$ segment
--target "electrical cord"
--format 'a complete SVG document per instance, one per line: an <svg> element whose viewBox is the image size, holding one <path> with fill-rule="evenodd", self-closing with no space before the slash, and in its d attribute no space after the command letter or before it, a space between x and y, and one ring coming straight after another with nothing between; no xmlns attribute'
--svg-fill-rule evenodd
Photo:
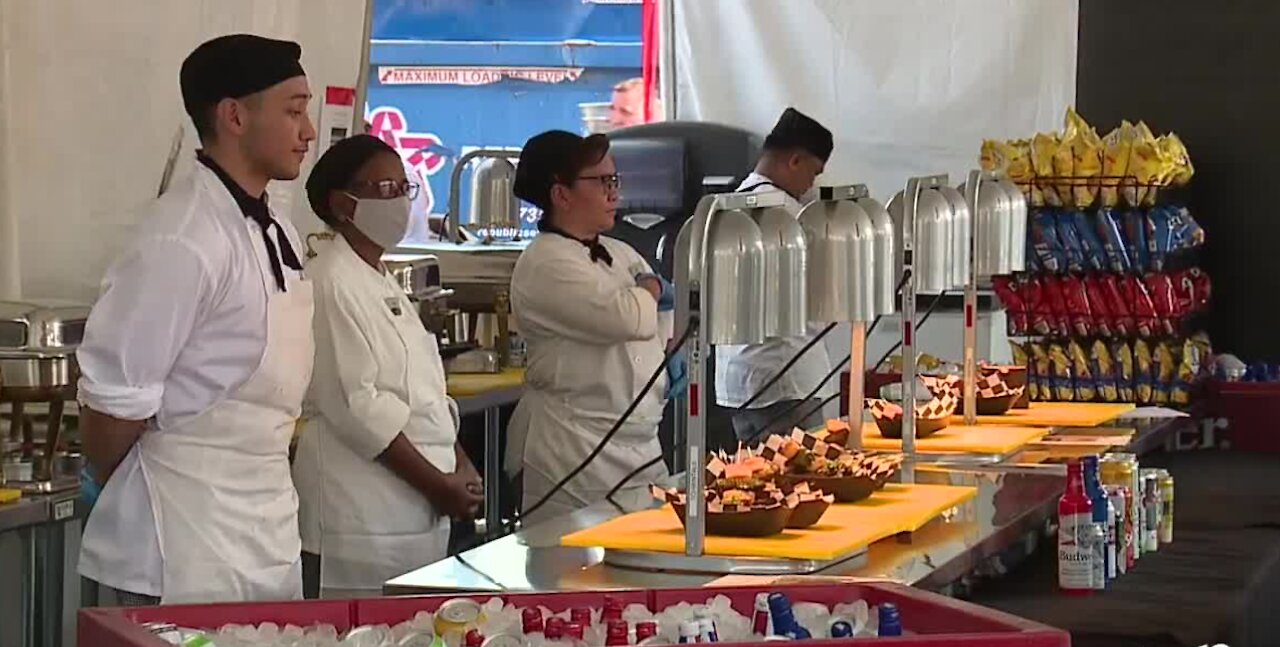
<svg viewBox="0 0 1280 647"><path fill-rule="evenodd" d="M611 488L605 497L607 501L620 511L625 512L625 509L612 498L615 494L625 486L630 480L643 471L663 460L663 456L658 456L637 468L627 475Z"/></svg>
<svg viewBox="0 0 1280 647"><path fill-rule="evenodd" d="M511 523L506 526L508 530L518 520L534 512L544 505L568 483L586 468L603 450L607 444L618 431L666 369L668 362L680 351L687 340L697 330L697 320L692 320L679 337L677 342L666 351L663 361L657 368L640 391L612 427L601 439L589 455L576 467L558 482L545 494L529 508L516 514Z"/></svg>
<svg viewBox="0 0 1280 647"><path fill-rule="evenodd" d="M773 377L743 404L737 407L738 412L745 410L758 399L770 388L791 368L798 362L801 357L828 334L838 325L835 321L826 326L823 330L807 342Z"/></svg>
<svg viewBox="0 0 1280 647"><path fill-rule="evenodd" d="M917 333L923 326L947 292L947 290L942 290L934 298L916 326ZM894 351L900 348L902 344L901 339L888 350L872 368L872 372L877 371L882 364L887 361Z"/></svg>

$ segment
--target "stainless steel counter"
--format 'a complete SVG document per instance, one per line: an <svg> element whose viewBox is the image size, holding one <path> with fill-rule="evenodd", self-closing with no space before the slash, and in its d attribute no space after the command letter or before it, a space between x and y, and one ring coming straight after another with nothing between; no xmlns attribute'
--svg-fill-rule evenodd
<svg viewBox="0 0 1280 647"><path fill-rule="evenodd" d="M40 647L69 646L74 644L75 613L80 603L79 577L76 572L82 521L87 511L80 499L78 489L46 495L28 495L13 503L0 505L0 572L10 577L0 577L0 646Z"/></svg>
<svg viewBox="0 0 1280 647"><path fill-rule="evenodd" d="M958 509L958 513L925 526L907 539L889 539L871 545L866 562L860 565L836 564L821 574L888 578L932 589L942 588L976 572L1001 572L1000 555L1010 549L1033 548L1053 514L1066 479L1063 465L936 465L920 464L915 471L916 482L977 486L977 499ZM390 580L383 591L391 595L460 590L487 591L536 591L701 586L715 579L715 575L631 570L605 564L603 550L559 547L560 536L599 524L627 512L657 506L642 492L638 500L623 502L625 510L603 503L539 524ZM1137 430L1128 448L1143 454L1166 444L1178 428L1185 427L1185 419L1127 421L1117 424Z"/></svg>

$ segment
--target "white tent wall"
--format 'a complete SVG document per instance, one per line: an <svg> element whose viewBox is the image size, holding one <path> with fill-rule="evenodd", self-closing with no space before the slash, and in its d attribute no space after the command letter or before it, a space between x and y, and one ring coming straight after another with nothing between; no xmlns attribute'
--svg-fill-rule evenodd
<svg viewBox="0 0 1280 647"><path fill-rule="evenodd" d="M946 172L957 185L976 164L982 138L1017 138L1060 127L1064 108L1075 101L1078 0L674 0L673 34L677 116L681 119L720 122L767 134L783 109L792 105L828 126L835 135L835 151L819 183L865 183L876 198L887 201L910 176ZM919 336L920 351L959 360L962 330L959 314L937 313ZM980 319L979 358L1008 360L1002 313ZM898 321L886 319L868 341L867 360L874 363L900 337ZM849 354L848 329L839 329L825 340L834 361Z"/></svg>
<svg viewBox="0 0 1280 647"><path fill-rule="evenodd" d="M179 95L178 70L184 57L200 42L222 34L245 32L299 41L313 93L312 116L316 120L325 85L355 86L359 64L365 0L217 0L85 2L81 0L5 0L0 3L0 298L59 298L90 302L96 297L103 272L128 241L139 216L138 207L155 196L173 136L180 124L187 130L177 174L189 173L197 144ZM303 234L321 227L307 206L300 181L273 183L269 190L277 214L291 217ZM303 170L303 179L317 155L312 151Z"/></svg>

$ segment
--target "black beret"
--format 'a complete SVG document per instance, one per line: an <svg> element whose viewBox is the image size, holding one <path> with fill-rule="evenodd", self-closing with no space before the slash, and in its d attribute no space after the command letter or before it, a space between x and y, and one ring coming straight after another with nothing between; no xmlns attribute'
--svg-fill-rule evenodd
<svg viewBox="0 0 1280 647"><path fill-rule="evenodd" d="M599 162L608 151L609 142L603 134L595 134L585 137L562 130L550 130L530 138L522 148L517 167L513 190L517 197L546 211L550 205L550 194L552 186L557 183L570 184L583 169Z"/></svg>
<svg viewBox="0 0 1280 647"><path fill-rule="evenodd" d="M301 46L294 42L271 39L248 34L236 34L216 38L200 45L184 60L180 72L180 86L186 112L192 116L226 98L238 99L264 90L288 79L306 75L300 63Z"/></svg>
<svg viewBox="0 0 1280 647"><path fill-rule="evenodd" d="M396 150L380 139L370 135L360 134L341 140L332 146L321 156L312 169L306 183L306 191L309 202L314 212L327 224L333 224L334 216L330 211L328 196L331 191L349 187L352 180L362 167L372 158L381 152L399 157Z"/></svg>
<svg viewBox="0 0 1280 647"><path fill-rule="evenodd" d="M798 148L808 151L825 162L829 160L833 147L833 137L831 132L815 120L789 106L782 114L771 133L767 136L763 146L767 149L793 149Z"/></svg>

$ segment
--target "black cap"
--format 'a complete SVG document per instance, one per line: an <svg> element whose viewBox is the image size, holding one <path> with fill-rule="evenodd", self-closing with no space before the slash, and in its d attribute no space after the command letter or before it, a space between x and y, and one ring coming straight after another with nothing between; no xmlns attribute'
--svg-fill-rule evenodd
<svg viewBox="0 0 1280 647"><path fill-rule="evenodd" d="M248 34L236 34L216 38L200 45L184 60L180 72L180 84L185 110L191 117L226 98L238 99L261 91L293 77L306 75L300 63L301 46L294 42L271 39Z"/></svg>
<svg viewBox="0 0 1280 647"><path fill-rule="evenodd" d="M354 177L368 160L380 153L385 153L399 157L398 153L389 145L377 137L361 134L341 140L329 148L319 159L311 171L306 183L306 192L310 205L318 217L327 224L335 225L335 218L330 209L328 200L330 191L347 188Z"/></svg>
<svg viewBox="0 0 1280 647"><path fill-rule="evenodd" d="M765 149L792 149L799 148L811 153L824 162L828 161L833 149L833 137L831 132L815 120L789 106L782 114L772 131L765 139L764 145Z"/></svg>
<svg viewBox="0 0 1280 647"><path fill-rule="evenodd" d="M552 186L557 183L570 183L585 168L599 162L608 151L609 142L603 134L595 134L585 137L561 130L552 130L544 132L529 139L521 150L513 190L517 197L546 211L550 205L550 194Z"/></svg>

